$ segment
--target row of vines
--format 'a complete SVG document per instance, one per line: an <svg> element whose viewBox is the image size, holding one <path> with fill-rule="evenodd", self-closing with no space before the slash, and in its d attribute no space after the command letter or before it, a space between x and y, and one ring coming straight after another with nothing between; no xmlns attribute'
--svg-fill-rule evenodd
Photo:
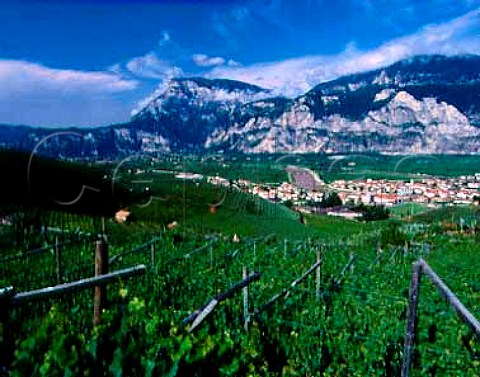
<svg viewBox="0 0 480 377"><path fill-rule="evenodd" d="M91 326L92 292L88 291L55 300L48 300L16 308L10 315L8 326L14 351L11 356L10 373L14 376L35 375L138 376L398 376L401 367L411 263L420 255L427 259L470 309L477 307L480 300L479 273L474 269L480 247L473 238L466 236L432 239L428 254L421 248L379 247L375 234L325 244L321 239L284 240L274 236L235 240L216 234L206 237L180 231L160 229L153 234L140 229L132 236L122 238L122 232L111 229L109 236L112 271L142 263L150 264L149 272L144 277L110 285L108 289L109 304L98 327ZM480 346L433 289L422 288L418 342L413 369L413 376L478 376L480 358ZM314 273L293 289L292 293L253 317L249 332L244 330L243 297L239 294L220 304L200 328L189 335L181 320L242 278L242 268L261 273L260 280L251 284L249 300L251 313L283 289L316 262L318 250L322 256L319 295ZM48 251L16 257L0 264L0 275L3 285L12 285L20 291L56 284L54 252ZM93 275L94 239L68 243L69 237L63 237L64 282ZM353 252L356 258L352 269L340 280L339 274ZM151 265L151 249L137 246L153 240L155 245L155 264ZM21 253L12 249L12 256Z"/></svg>

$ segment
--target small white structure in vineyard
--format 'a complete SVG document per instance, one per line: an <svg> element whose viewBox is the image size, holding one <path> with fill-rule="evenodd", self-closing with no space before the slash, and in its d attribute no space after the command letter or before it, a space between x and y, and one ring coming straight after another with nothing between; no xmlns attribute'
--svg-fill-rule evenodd
<svg viewBox="0 0 480 377"><path fill-rule="evenodd" d="M121 223L126 222L130 214L130 212L124 209L122 209L115 213L115 220L117 223Z"/></svg>

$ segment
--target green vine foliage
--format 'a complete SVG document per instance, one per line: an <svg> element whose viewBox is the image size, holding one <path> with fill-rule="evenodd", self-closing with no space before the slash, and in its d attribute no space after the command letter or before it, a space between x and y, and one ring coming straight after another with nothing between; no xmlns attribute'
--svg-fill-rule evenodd
<svg viewBox="0 0 480 377"><path fill-rule="evenodd" d="M480 247L473 236L463 235L445 237L426 233L416 235L407 250L385 241L379 251L377 234L365 234L354 239L347 238L322 246L323 263L321 269L319 291L315 273L293 288L290 293L252 318L248 333L244 328L242 292L220 303L199 328L189 334L187 325L182 324L183 318L241 279L243 267L262 273L261 279L249 286L250 313L287 287L316 261L316 251L322 244L322 239L300 240L244 239L239 243L218 235L210 240L176 230L163 233L157 244L157 262L155 267L150 266L145 276L111 284L108 288L108 305L98 326L92 326L92 294L90 290L60 299L14 309L8 324L12 331L14 353L10 367L11 376L286 376L398 376L401 367L412 261L423 256L459 297L477 316L480 297L479 274L476 269ZM480 362L480 345L424 276L421 286L417 345L412 372L412 376L477 376ZM119 269L141 263L149 263L150 249L130 254L124 252L139 245L141 236L120 246L112 243L110 255L125 254L112 268ZM352 252L357 256L352 270L347 270L340 280L340 272L347 263ZM397 235L398 228L386 226L382 236ZM417 245L428 241L429 249ZM42 274L35 283L41 285Z"/></svg>

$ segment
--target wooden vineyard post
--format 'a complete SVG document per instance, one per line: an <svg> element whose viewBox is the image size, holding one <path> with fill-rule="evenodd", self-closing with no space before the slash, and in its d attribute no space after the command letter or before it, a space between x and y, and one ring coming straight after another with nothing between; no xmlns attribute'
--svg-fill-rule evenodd
<svg viewBox="0 0 480 377"><path fill-rule="evenodd" d="M247 284L243 289L243 293L244 323L244 327L246 332L250 331L249 330L250 315L249 314L249 289ZM247 267L243 267L242 276L242 280L246 280L248 276L248 271Z"/></svg>
<svg viewBox="0 0 480 377"><path fill-rule="evenodd" d="M61 246L59 242L58 235L56 235L55 238L55 254L56 270L57 284L61 284L62 282L62 265L61 250Z"/></svg>
<svg viewBox="0 0 480 377"><path fill-rule="evenodd" d="M284 239L284 257L287 257L287 239Z"/></svg>
<svg viewBox="0 0 480 377"><path fill-rule="evenodd" d="M151 265L152 269L154 269L156 264L156 239L154 238L152 239L151 248L151 256L150 254L151 260Z"/></svg>
<svg viewBox="0 0 480 377"><path fill-rule="evenodd" d="M420 263L422 267L423 272L436 287L440 294L444 297L457 313L463 321L468 326L478 339L480 339L480 323L473 315L463 304L458 298L431 268L422 258L419 263Z"/></svg>
<svg viewBox="0 0 480 377"><path fill-rule="evenodd" d="M422 266L421 262L414 262L412 270L412 276L410 288L409 299L406 333L404 345L403 362L402 364L401 377L409 377L411 365L413 360L415 340L415 331L417 323L417 310L419 295L419 289L421 274L421 270Z"/></svg>
<svg viewBox="0 0 480 377"><path fill-rule="evenodd" d="M317 301L320 301L321 297L321 263L320 265L321 257L321 253L320 249L317 249L317 263L319 263L319 266L317 267L316 274L316 297Z"/></svg>
<svg viewBox="0 0 480 377"><path fill-rule="evenodd" d="M96 241L95 256L95 276L97 277L108 273L108 245L104 234ZM107 291L106 286L99 286L95 286L94 297L94 317L93 321L94 325L98 325L100 322L100 318L102 311L105 307L107 296Z"/></svg>

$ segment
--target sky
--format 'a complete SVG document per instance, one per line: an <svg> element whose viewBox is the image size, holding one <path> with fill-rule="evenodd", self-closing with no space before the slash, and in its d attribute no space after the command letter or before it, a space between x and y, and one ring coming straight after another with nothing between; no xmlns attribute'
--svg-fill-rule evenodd
<svg viewBox="0 0 480 377"><path fill-rule="evenodd" d="M53 127L96 126L128 121L132 112L153 92L174 77L195 76L241 80L270 89L276 94L292 97L299 95L319 83L347 74L375 69L418 54L480 54L480 0L243 0L204 1L182 0L148 1L78 0L3 0L0 15L0 123Z"/></svg>

